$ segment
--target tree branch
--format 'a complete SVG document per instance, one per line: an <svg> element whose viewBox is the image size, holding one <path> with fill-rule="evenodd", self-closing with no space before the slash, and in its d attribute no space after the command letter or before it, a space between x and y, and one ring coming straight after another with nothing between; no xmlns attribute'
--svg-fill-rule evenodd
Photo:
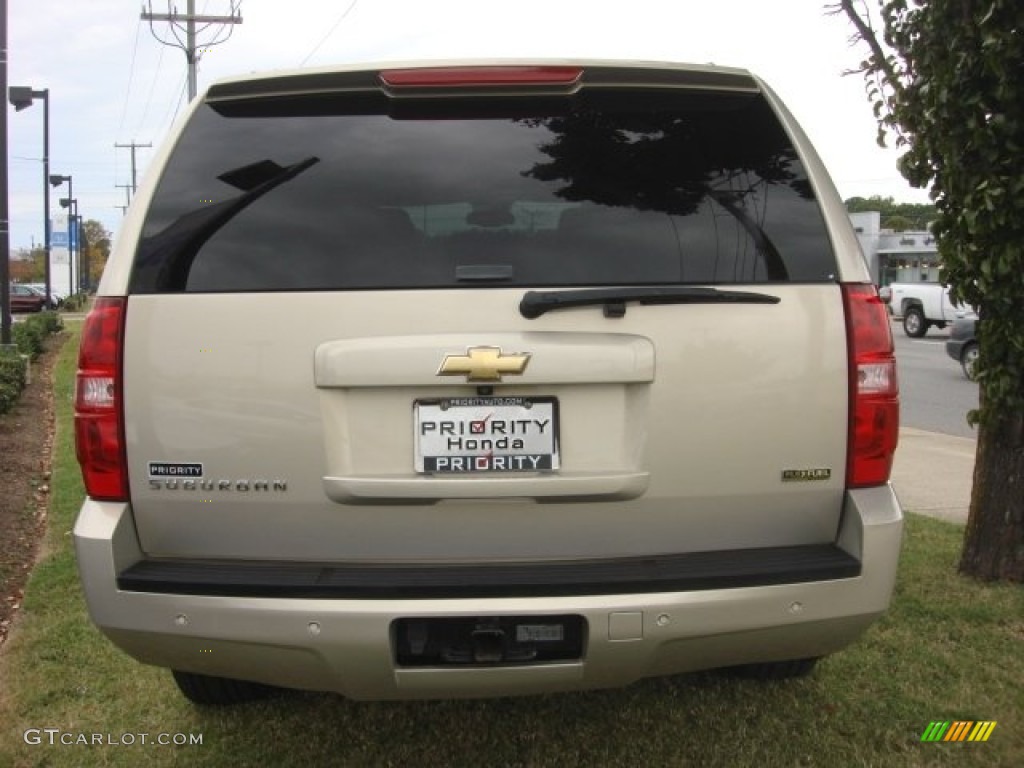
<svg viewBox="0 0 1024 768"><path fill-rule="evenodd" d="M840 0L838 8L843 11L855 28L860 39L864 41L869 47L875 67L884 74L884 79L898 97L903 97L903 88L898 74L885 54L869 22L864 19L855 9L853 0Z"/></svg>

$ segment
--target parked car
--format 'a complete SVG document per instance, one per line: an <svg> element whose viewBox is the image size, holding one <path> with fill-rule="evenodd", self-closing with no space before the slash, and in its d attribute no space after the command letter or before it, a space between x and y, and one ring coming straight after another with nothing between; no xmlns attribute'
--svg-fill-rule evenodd
<svg viewBox="0 0 1024 768"><path fill-rule="evenodd" d="M12 312L40 312L46 308L46 303L45 296L42 296L26 285L15 283L9 284L10 306Z"/></svg>
<svg viewBox="0 0 1024 768"><path fill-rule="evenodd" d="M56 309L59 307L60 303L56 295L51 291L49 302L47 304L46 297L45 288L40 288L33 284L26 284L26 287L44 300L44 308L52 309Z"/></svg>
<svg viewBox="0 0 1024 768"><path fill-rule="evenodd" d="M972 380L976 380L976 366L979 349L976 336L977 324L977 315L971 314L955 320L945 345L947 353L950 357L959 362L966 377Z"/></svg>
<svg viewBox="0 0 1024 768"><path fill-rule="evenodd" d="M51 303L54 308L59 307L67 297L66 293L51 286L50 293ZM45 296L46 294L46 288L45 283L31 283L26 284L38 293Z"/></svg>
<svg viewBox="0 0 1024 768"><path fill-rule="evenodd" d="M852 642L887 609L895 581L903 517L888 480L898 432L898 388L890 327L841 199L804 133L769 86L747 71L699 65L559 61L525 64L430 62L250 76L218 82L195 100L128 212L82 335L76 402L77 451L88 495L73 531L90 616L115 644L140 661L170 668L183 694L200 703L234 702L273 686L334 691L359 699L495 696L618 686L649 676L728 666L764 679L808 674L818 659Z"/></svg>

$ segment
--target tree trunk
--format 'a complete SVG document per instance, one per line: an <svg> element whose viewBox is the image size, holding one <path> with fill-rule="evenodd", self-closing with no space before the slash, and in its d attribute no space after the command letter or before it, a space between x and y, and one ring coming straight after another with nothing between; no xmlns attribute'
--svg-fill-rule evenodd
<svg viewBox="0 0 1024 768"><path fill-rule="evenodd" d="M959 567L961 573L986 581L1006 580L1024 584L1024 414L994 414L979 426L973 490L962 555Z"/></svg>

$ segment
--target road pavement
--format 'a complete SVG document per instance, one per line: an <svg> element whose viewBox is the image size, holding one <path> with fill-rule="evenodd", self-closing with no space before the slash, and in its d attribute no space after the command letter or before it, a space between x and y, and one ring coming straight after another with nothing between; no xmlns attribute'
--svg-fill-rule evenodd
<svg viewBox="0 0 1024 768"><path fill-rule="evenodd" d="M945 343L949 335L948 330L931 329L923 339L911 339L905 336L901 326L893 324L893 332L899 369L899 379L901 394L901 424L919 429L964 437L975 437L975 430L967 424L967 413L978 407L978 384L965 378L958 362L950 358L945 351Z"/></svg>
<svg viewBox="0 0 1024 768"><path fill-rule="evenodd" d="M901 432L892 473L891 481L904 510L928 515L951 522L966 523L972 487L976 448L976 432L966 421L967 411L978 407L978 385L964 377L958 364L945 354L944 343L949 330L932 329L923 339L908 339L898 321L893 323L893 333L899 367L901 394Z"/></svg>

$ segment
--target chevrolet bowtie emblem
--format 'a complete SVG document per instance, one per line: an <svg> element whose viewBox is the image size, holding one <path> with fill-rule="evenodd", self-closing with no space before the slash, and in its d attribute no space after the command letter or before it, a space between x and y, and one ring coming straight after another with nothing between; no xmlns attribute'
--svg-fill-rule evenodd
<svg viewBox="0 0 1024 768"><path fill-rule="evenodd" d="M530 353L513 353L505 355L499 347L490 347L482 346L469 348L465 355L446 355L436 375L443 376L454 376L465 375L468 382L501 382L503 374L523 374L530 359Z"/></svg>

